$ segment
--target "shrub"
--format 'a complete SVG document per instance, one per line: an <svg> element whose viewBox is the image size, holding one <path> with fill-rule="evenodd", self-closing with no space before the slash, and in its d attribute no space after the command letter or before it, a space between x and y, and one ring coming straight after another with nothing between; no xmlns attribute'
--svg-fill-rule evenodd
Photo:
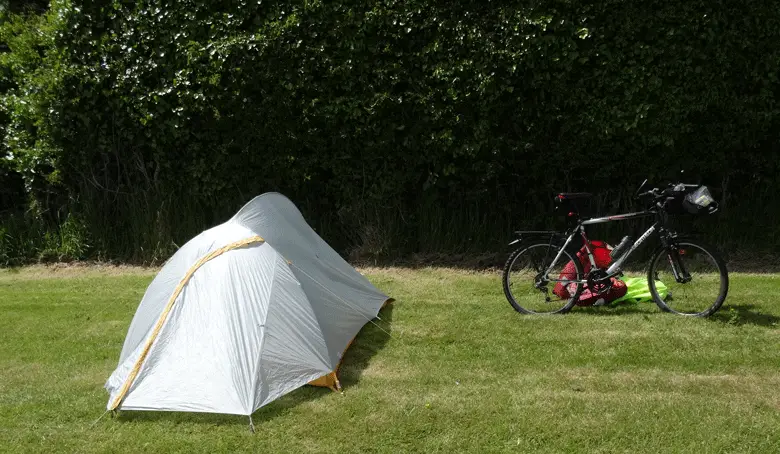
<svg viewBox="0 0 780 454"><path fill-rule="evenodd" d="M780 68L780 10L760 1L628 2L443 2L424 0L378 2L145 0L139 2L54 0L48 14L5 22L0 33L12 51L0 60L6 78L3 104L7 117L5 144L30 196L40 204L49 230L70 212L82 218L95 254L122 259L155 260L201 229L222 221L255 194L276 189L291 197L326 238L343 251L363 251L372 256L420 252L463 252L498 248L513 227L537 227L549 222L550 197L554 190L588 190L602 194L597 204L609 211L629 208L633 188L646 176L660 181L680 168L696 170L725 203L721 222L704 225L724 247L777 247L778 215L748 216L757 208L777 214L776 202L758 198L777 191L778 76Z"/></svg>

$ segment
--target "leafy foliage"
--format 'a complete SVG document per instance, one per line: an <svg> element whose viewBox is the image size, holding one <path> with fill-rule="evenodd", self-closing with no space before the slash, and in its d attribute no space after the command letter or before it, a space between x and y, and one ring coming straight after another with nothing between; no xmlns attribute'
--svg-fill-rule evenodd
<svg viewBox="0 0 780 454"><path fill-rule="evenodd" d="M713 227L723 243L758 239L752 232L769 220L745 220L758 203L749 201L777 190L778 73L780 62L780 11L760 1L624 2L445 2L422 0L380 2L144 0L140 2L55 0L45 15L12 16L0 33L12 51L1 56L6 155L51 224L59 226L71 211L83 218L95 251L108 257L146 259L164 255L198 230L222 220L252 196L274 189L291 196L332 244L367 255L494 248L511 228L548 223L552 191L577 188L600 193L602 210L626 209L631 190L646 176L659 180L680 168L695 169L725 200L724 221Z"/></svg>

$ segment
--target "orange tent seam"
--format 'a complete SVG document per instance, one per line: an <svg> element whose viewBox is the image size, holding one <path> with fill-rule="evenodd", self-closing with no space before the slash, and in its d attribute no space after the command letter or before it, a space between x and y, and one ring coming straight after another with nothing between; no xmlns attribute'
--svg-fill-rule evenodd
<svg viewBox="0 0 780 454"><path fill-rule="evenodd" d="M327 387L334 391L341 391L342 389L341 385L338 379L338 372L342 364L347 351L354 341L356 337L355 335L349 342L343 351L341 358L336 367L333 371L317 379L310 381L308 385L320 387ZM388 298L382 305L382 309L396 300L392 298Z"/></svg>

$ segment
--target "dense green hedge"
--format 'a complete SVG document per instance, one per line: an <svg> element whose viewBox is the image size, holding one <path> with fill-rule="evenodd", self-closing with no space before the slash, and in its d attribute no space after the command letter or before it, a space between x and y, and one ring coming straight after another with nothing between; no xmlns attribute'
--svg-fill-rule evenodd
<svg viewBox="0 0 780 454"><path fill-rule="evenodd" d="M63 225L86 238L77 253L108 258L146 260L163 258L198 230L223 220L254 195L276 189L291 197L325 237L342 251L366 256L498 250L512 227L539 226L549 221L551 192L562 189L590 190L601 194L597 208L608 212L629 207L631 190L646 176L659 180L685 168L700 175L719 192L725 207L717 221L704 225L725 248L778 249L778 217L778 79L780 60L780 7L765 1L463 1L422 0L369 2L331 1L53 1L46 15L5 20L1 35L12 51L1 56L6 162L0 168L0 180L20 175L26 183L22 201L3 202L8 216L22 216L10 206L35 204L32 216L48 231Z"/></svg>

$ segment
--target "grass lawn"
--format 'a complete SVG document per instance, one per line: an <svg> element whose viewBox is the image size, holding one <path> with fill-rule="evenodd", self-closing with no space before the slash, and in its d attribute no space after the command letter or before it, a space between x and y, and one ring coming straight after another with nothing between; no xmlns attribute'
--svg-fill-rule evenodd
<svg viewBox="0 0 780 454"><path fill-rule="evenodd" d="M377 322L389 335L369 323L347 354L341 374L344 394L306 386L259 410L253 417L258 433L250 434L247 418L206 414L123 412L116 420L107 416L92 427L105 408L108 394L101 387L116 365L126 330L154 271L81 269L55 272L34 268L0 272L0 452L336 452L673 452L780 452L780 307L776 302L780 289L780 275L733 275L730 295L721 311L710 319L690 319L662 313L654 306L577 309L566 315L547 317L523 316L513 311L503 296L499 274L433 269L372 269L365 272L376 285L398 300Z"/></svg>

